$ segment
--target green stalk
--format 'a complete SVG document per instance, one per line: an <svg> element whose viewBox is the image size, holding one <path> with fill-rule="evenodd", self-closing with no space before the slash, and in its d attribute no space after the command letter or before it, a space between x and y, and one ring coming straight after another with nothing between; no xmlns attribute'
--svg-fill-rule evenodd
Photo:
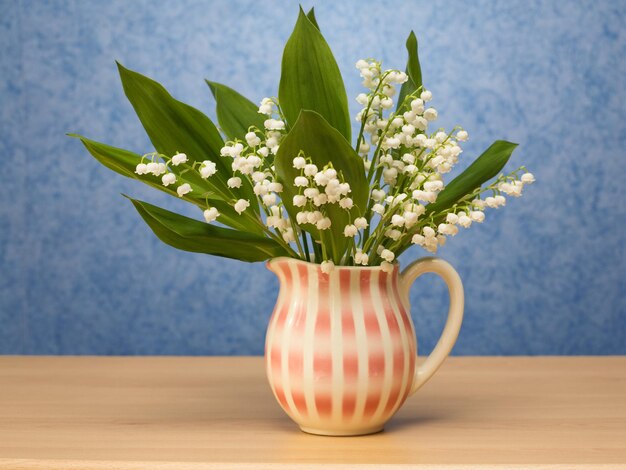
<svg viewBox="0 0 626 470"><path fill-rule="evenodd" d="M263 223L261 219L248 213L247 211L244 211L242 215L246 216L250 220L259 225L266 234L272 239L278 243L285 248L288 253L290 252L290 256L295 258L300 259L299 254L293 250L293 248L280 237L277 236L269 230L267 226Z"/></svg>
<svg viewBox="0 0 626 470"><path fill-rule="evenodd" d="M361 143L363 139L363 135L364 127L366 123L369 112L372 103L384 81L384 78L391 72L389 71L382 74L379 80L379 83L374 91L369 101L368 99L368 104L363 115L362 116L360 130L358 135L356 147L355 149L358 154L359 148Z"/></svg>
<svg viewBox="0 0 626 470"><path fill-rule="evenodd" d="M303 230L301 230L298 226L298 236L302 236L302 240L305 251L305 256L307 261L309 262L311 261L310 257L310 253L307 240L307 232ZM293 223L292 221L292 225L296 225Z"/></svg>
<svg viewBox="0 0 626 470"><path fill-rule="evenodd" d="M290 218L290 222L291 226L294 233L295 242L298 249L302 258L308 258L308 253L304 251L300 243L299 234L297 230L297 228L294 223Z"/></svg>

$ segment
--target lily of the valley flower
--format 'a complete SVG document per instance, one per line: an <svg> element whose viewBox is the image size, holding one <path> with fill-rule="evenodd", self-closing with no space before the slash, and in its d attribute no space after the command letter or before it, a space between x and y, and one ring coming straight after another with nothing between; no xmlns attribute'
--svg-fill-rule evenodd
<svg viewBox="0 0 626 470"><path fill-rule="evenodd" d="M360 158L369 184L367 188L352 188L350 176L356 166L335 168L329 155L308 155L303 151L287 156L290 177L276 173L276 157L288 127L277 98L262 98L258 112L264 116L262 128L251 125L240 137L224 143L219 155L227 160L228 176L220 178L216 162L209 160L189 164L179 171L171 169L190 162L186 154L178 153L170 157L156 153L144 155L134 168L136 175L160 177L163 187L178 184L175 192L181 197L193 191L188 181L194 181L194 190L225 197L240 216L250 207L256 209L245 216L260 223L268 236L307 259L312 247L324 273L332 272L335 262L364 266L378 265L386 272L393 271L395 258L411 243L434 253L446 243L446 238L485 220L485 210L505 206L509 197L520 197L525 186L536 182L533 174L522 169L497 177L495 182L476 190L450 207L434 211L428 209L446 190L443 176L452 170L462 156L462 143L470 139L467 130L457 126L449 132L441 128L434 129L439 112L431 104L434 94L422 87L396 101L401 85L410 79L406 72L399 70L383 70L380 61L360 59L356 65L366 90L355 98L361 108L355 117L361 128L355 147L354 158ZM205 222L212 223L221 216L217 208L208 206L209 198L203 212ZM331 248L344 250L340 256L329 254ZM186 172L196 172L196 179L185 177ZM363 204L363 190L369 196Z"/></svg>

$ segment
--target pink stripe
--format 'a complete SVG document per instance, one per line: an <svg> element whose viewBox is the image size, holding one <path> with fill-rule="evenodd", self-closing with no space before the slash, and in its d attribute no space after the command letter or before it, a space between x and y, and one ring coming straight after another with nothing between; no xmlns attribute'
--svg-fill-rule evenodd
<svg viewBox="0 0 626 470"><path fill-rule="evenodd" d="M330 380L332 377L332 355L330 351L319 351L315 353L314 358L313 370L316 381L320 382L324 384L330 384Z"/></svg>
<svg viewBox="0 0 626 470"><path fill-rule="evenodd" d="M417 355L415 333L408 312L405 310L402 296L400 295L398 283L399 281L399 276L394 276L392 285L393 289L393 295L399 308L402 320L405 328L405 332L408 337L409 345L409 355L408 360L409 364L408 369L409 378L405 389L400 395L398 406L400 406L408 396L410 391L413 378L413 374L415 369L416 355Z"/></svg>
<svg viewBox="0 0 626 470"><path fill-rule="evenodd" d="M318 413L320 417L325 418L331 417L332 409L332 398L331 394L325 393L321 393L317 392L315 396L315 405Z"/></svg>
<svg viewBox="0 0 626 470"><path fill-rule="evenodd" d="M277 304L270 320L270 325L268 329L272 336L270 345L270 334L267 336L265 346L265 354L267 358L267 371L270 385L280 403L286 403L286 398L283 391L281 381L278 380L281 376L282 359L281 342L276 340L276 335L282 333L282 327L289 308L289 293L291 282L291 273L288 264L281 261L276 267L281 286Z"/></svg>
<svg viewBox="0 0 626 470"><path fill-rule="evenodd" d="M303 391L299 389L294 391L293 387L291 391L291 396L296 408L303 416L307 416L307 410L305 397Z"/></svg>
<svg viewBox="0 0 626 470"><path fill-rule="evenodd" d="M350 418L354 415L356 404L356 394L352 393L344 393L343 397L342 408L342 413L344 418Z"/></svg>
<svg viewBox="0 0 626 470"><path fill-rule="evenodd" d="M290 382L290 396L298 412L305 417L308 412L302 388L304 363L303 362L303 338L307 315L308 297L308 267L300 263L297 267L297 278L293 281L298 283L300 290L299 299L290 298L292 306L296 302L289 327L290 337L288 355L288 362ZM288 291L291 295L292 290Z"/></svg>
<svg viewBox="0 0 626 470"><path fill-rule="evenodd" d="M380 273L367 270L362 272L361 277L361 292L363 300L364 320L367 338L367 341L371 344L376 344L382 342L382 334L372 298L372 297L381 295L377 282L374 286L374 291L372 291L371 279L372 275L376 277ZM370 353L368 359L369 380L368 393L365 404L364 413L365 416L371 416L376 410L381 399L382 385L385 369L385 362L384 353Z"/></svg>
<svg viewBox="0 0 626 470"><path fill-rule="evenodd" d="M372 295L370 282L372 273L371 271L362 271L360 274L360 283L363 311L363 316L366 332L368 339L375 341L379 340L381 333L373 306L372 299ZM378 296L378 291L373 294Z"/></svg>
<svg viewBox="0 0 626 470"><path fill-rule="evenodd" d="M389 330L392 345L401 344L401 339L399 326L394 314L389 297L389 274L385 272L381 272L379 278L378 287L381 294L380 297L382 302L385 319ZM402 369L398 372L398 363L403 361L403 357L402 350L398 355L394 347L392 358L392 364L387 364L386 367L391 367L392 379L391 377L392 384L400 383L402 379ZM383 404L385 411L389 409L390 403L394 403L399 393L399 388L396 392L396 387L392 385L392 390L385 403ZM391 277L394 277L394 272ZM385 370L383 374L387 371Z"/></svg>
<svg viewBox="0 0 626 470"><path fill-rule="evenodd" d="M381 296L385 317L389 325L389 328L393 343L400 339L400 329L394 314L388 293L389 275L383 272L379 279L379 286L380 292L384 292L385 294Z"/></svg>
<svg viewBox="0 0 626 470"><path fill-rule="evenodd" d="M411 323L404 308L403 298L400 294L398 285L398 281L399 277L394 275L393 282L393 293L402 315L402 319L407 333L412 332Z"/></svg>
<svg viewBox="0 0 626 470"><path fill-rule="evenodd" d="M357 380L358 374L358 356L356 352L355 353L349 354L344 353L343 359L344 375L344 383L349 384L355 384Z"/></svg>
<svg viewBox="0 0 626 470"><path fill-rule="evenodd" d="M330 315L329 306L330 302L329 295L329 289L328 274L321 273L322 275L318 285L319 294L318 313L315 325L315 337L330 337Z"/></svg>
<svg viewBox="0 0 626 470"><path fill-rule="evenodd" d="M290 377L293 378L301 377L303 373L303 355L301 350L297 348L291 348L288 357L288 365Z"/></svg>
<svg viewBox="0 0 626 470"><path fill-rule="evenodd" d="M275 394L278 400L282 407L286 410L290 409L290 408L286 400L285 394L283 389L282 388L282 387L275 386L274 389Z"/></svg>
<svg viewBox="0 0 626 470"><path fill-rule="evenodd" d="M279 376L281 370L282 364L282 358L281 356L282 352L280 348L277 344L273 344L270 351L269 356L269 360L271 369Z"/></svg>
<svg viewBox="0 0 626 470"><path fill-rule="evenodd" d="M393 411L398 402L398 398L400 397L400 393L402 388L401 378L399 378L394 380L393 388L392 389L388 400L384 410L384 415L387 415Z"/></svg>
<svg viewBox="0 0 626 470"><path fill-rule="evenodd" d="M358 364L357 353L355 345L355 340L356 336L355 329L354 313L351 300L350 281L351 273L346 270L340 272L340 280L341 302L342 307L341 311L342 337L344 341L343 359L344 373L351 378L355 378L358 371ZM346 347L346 343L353 346L349 351Z"/></svg>
<svg viewBox="0 0 626 470"><path fill-rule="evenodd" d="M275 336L281 334L283 329L291 301L291 292L293 284L291 272L288 263L282 262L277 265L279 279L281 285L279 295L279 301L276 306L271 320L269 321L274 323L269 327L273 329Z"/></svg>
<svg viewBox="0 0 626 470"><path fill-rule="evenodd" d="M351 280L353 275L353 271L347 270L340 270L339 276L341 303L341 319L343 346L343 374L344 392L342 396L342 416L346 419L350 419L354 414L356 402L356 395L352 392L346 392L346 389L353 390L355 389L358 377L358 353L356 349L355 342L356 336L354 314L351 296ZM350 350L346 345L351 345Z"/></svg>
<svg viewBox="0 0 626 470"><path fill-rule="evenodd" d="M398 331L399 338L398 343L401 347L394 351L394 374L397 378L385 409L385 413L394 413L402 404L406 397L405 392L411 389L412 369L407 366L407 377L405 377L405 371L406 362L411 358L407 357L402 342L402 332ZM401 319L407 316L398 293L398 284L399 274L395 272L391 277L388 288L389 297L396 306L396 310L400 315ZM414 338L409 336L411 332L405 329L404 334L409 345ZM399 331L401 326L395 321ZM413 349L409 347L409 355Z"/></svg>
<svg viewBox="0 0 626 470"><path fill-rule="evenodd" d="M330 338L331 330L329 287L329 275L321 272L318 275L318 289L319 293L317 315L314 330L313 369L314 379L316 386L316 390L314 390L315 402L315 406L320 416L325 417L330 415L332 406L331 396L327 394L326 389L330 388L332 381L332 350ZM320 387L326 390L319 391Z"/></svg>

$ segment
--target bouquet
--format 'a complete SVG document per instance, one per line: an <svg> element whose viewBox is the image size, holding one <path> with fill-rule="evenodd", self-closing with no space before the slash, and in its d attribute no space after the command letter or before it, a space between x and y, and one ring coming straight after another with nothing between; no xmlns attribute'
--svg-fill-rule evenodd
<svg viewBox="0 0 626 470"><path fill-rule="evenodd" d="M156 150L142 155L77 136L94 158L111 169L199 207L204 220L196 220L129 197L137 211L159 239L175 248L253 262L284 256L319 263L325 273L337 265L379 266L390 271L396 258L413 244L434 252L461 229L485 221L484 209L504 206L507 196L520 197L524 186L534 181L533 175L521 167L507 174L500 173L517 144L501 140L493 143L466 170L446 184L443 177L452 170L462 153L462 143L468 139L467 131L458 126L449 131L434 127L438 112L431 106L432 94L423 84L416 36L412 31L405 42L409 57L405 70L385 69L376 59L362 59L355 62L365 90L355 98L362 107L354 119L350 118L346 93L340 70L311 10L307 15L301 8L298 19L284 50L277 97L263 98L258 106L226 85L206 81L216 101L219 127L198 110L173 98L160 84L117 63L124 90Z"/></svg>

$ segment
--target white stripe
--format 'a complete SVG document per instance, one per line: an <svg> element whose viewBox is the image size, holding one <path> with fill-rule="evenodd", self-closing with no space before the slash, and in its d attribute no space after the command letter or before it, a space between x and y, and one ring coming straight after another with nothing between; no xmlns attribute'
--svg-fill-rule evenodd
<svg viewBox="0 0 626 470"><path fill-rule="evenodd" d="M388 401L392 386L393 380L393 345L388 323L385 314L384 305L382 301L383 296L389 297L389 293L386 289L381 291L379 285L380 277L384 274L380 271L376 271L374 276L372 276L370 288L372 293L372 301L378 324L380 329L384 352L384 377L382 390L378 406L372 417L372 421L379 421L383 411Z"/></svg>
<svg viewBox="0 0 626 470"><path fill-rule="evenodd" d="M361 423L363 419L364 409L368 388L369 367L368 358L368 349L364 318L364 313L362 303L362 294L360 284L360 270L351 271L351 282L352 292L357 294L351 298L353 307L352 311L355 328L355 336L357 349L358 365L357 393L353 418L352 422Z"/></svg>
<svg viewBox="0 0 626 470"><path fill-rule="evenodd" d="M342 309L342 303L340 283L340 274L339 269L331 271L329 288L330 300L329 310L331 316L330 320L332 360L332 419L335 424L339 424L343 421L342 416L342 406L344 387L343 364Z"/></svg>
<svg viewBox="0 0 626 470"><path fill-rule="evenodd" d="M319 296L317 266L307 265L308 275L308 290L306 302L305 323L304 337L302 342L303 352L303 384L305 400L308 413L310 420L318 421L318 415L315 403L315 386L313 365L314 353L315 327L318 311L318 298Z"/></svg>
<svg viewBox="0 0 626 470"><path fill-rule="evenodd" d="M291 412L292 418L299 423L302 418L296 407L292 397L290 379L288 359L289 359L289 342L291 334L290 327L296 312L299 305L301 280L297 269L296 262L290 260L287 263L292 275L292 285L290 290L289 303L289 311L285 319L281 343L282 348L281 353L281 367L283 388L288 406L291 409L285 411Z"/></svg>

